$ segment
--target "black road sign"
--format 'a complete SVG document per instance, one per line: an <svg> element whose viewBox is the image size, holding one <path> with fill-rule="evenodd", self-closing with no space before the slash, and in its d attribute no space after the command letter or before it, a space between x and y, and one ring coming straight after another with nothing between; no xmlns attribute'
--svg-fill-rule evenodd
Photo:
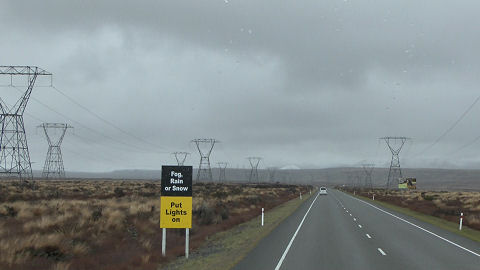
<svg viewBox="0 0 480 270"><path fill-rule="evenodd" d="M192 197L192 166L162 166L161 191L161 196L175 196Z"/></svg>

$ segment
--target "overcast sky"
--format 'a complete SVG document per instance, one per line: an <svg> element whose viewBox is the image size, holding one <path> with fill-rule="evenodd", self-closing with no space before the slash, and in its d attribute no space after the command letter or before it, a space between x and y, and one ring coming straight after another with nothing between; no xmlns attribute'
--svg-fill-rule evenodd
<svg viewBox="0 0 480 270"><path fill-rule="evenodd" d="M480 64L479 1L358 1L354 0L314 1L203 0L199 1L66 1L58 0L42 1L0 0L0 65L35 65L53 73L53 85L74 100L120 128L124 133L106 124L49 87L35 87L24 116L34 170L42 168L48 145L42 133L35 128L41 121L69 123L76 129L67 134L62 146L66 170L85 171L107 171L117 169L158 169L161 165L174 163L171 151L187 151L192 153L187 162L198 167L198 153L190 140L197 138L214 138L221 141L213 150L211 162L227 161L233 167L248 167L247 156L263 156L260 167L295 165L301 168L317 168L357 165L363 161L383 166L389 165L390 154L384 142L377 139L386 135L412 137L401 153L403 166L414 167L480 168L480 141L459 151L455 151L480 135L480 104L475 105L456 127L428 151L422 151L452 125L480 94ZM1 96L10 104L15 103L15 88L1 87Z"/></svg>

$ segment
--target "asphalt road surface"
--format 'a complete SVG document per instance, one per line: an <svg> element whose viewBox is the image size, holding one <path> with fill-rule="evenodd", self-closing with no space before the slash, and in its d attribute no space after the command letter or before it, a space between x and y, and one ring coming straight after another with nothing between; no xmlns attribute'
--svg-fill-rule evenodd
<svg viewBox="0 0 480 270"><path fill-rule="evenodd" d="M437 270L446 269L480 269L480 243L471 240L388 209L360 200L342 192L330 189L327 195L318 195L312 196L293 214L284 221L270 234L261 241L234 269L238 270L267 269L297 270L312 269L386 269L390 270L401 269L433 269Z"/></svg>

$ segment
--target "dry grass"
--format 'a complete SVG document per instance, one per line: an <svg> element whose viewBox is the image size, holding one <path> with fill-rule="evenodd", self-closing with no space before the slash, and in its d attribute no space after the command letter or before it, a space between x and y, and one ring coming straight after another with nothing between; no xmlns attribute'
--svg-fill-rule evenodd
<svg viewBox="0 0 480 270"><path fill-rule="evenodd" d="M161 232L159 228L159 201L160 185L159 181L38 181L33 189L22 186L13 181L0 181L0 269L156 269L158 265L181 254L183 249L183 241L182 230L171 230L166 242L171 252L168 258L159 257L161 241ZM195 248L201 244L207 236L229 228L257 216L261 207L270 209L293 197L297 197L299 192L306 192L307 187L280 185L232 185L198 184L194 186L193 211L193 227L191 231L191 247Z"/></svg>
<svg viewBox="0 0 480 270"><path fill-rule="evenodd" d="M473 229L480 230L480 192L472 192L474 191L462 192L432 191L406 190L396 190L388 191L387 195L384 190L376 189L374 190L357 190L357 194L363 196L370 198L375 194L375 200L377 200L393 204L398 206L405 207L414 211L444 219L444 220L459 223L460 213L464 213L464 224Z"/></svg>

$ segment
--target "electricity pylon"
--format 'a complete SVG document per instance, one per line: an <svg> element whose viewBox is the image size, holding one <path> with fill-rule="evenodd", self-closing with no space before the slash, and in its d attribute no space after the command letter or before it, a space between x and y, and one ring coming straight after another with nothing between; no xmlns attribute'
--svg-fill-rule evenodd
<svg viewBox="0 0 480 270"><path fill-rule="evenodd" d="M65 178L65 173L62 154L60 146L68 129L72 129L73 127L67 124L59 123L43 123L36 128L42 128L46 137L49 146L43 170L42 177L46 179L61 179ZM60 129L59 135L56 139L52 136L51 131L55 132Z"/></svg>
<svg viewBox="0 0 480 270"><path fill-rule="evenodd" d="M365 174L365 187L371 189L373 188L372 180L372 176L373 170L375 166L375 164L362 164L363 170Z"/></svg>
<svg viewBox="0 0 480 270"><path fill-rule="evenodd" d="M197 181L211 181L213 180L211 168L210 163L210 159L209 159L212 151L215 144L219 142L218 140L214 139L195 139L191 141L196 144L196 145L200 155L200 161L198 170L197 175Z"/></svg>
<svg viewBox="0 0 480 270"><path fill-rule="evenodd" d="M392 184L394 185L398 185L398 181L402 176L399 154L403 147L406 141L411 138L403 137L387 136L382 138L386 143L392 154L391 163L387 180L386 187L388 189L390 189Z"/></svg>
<svg viewBox="0 0 480 270"><path fill-rule="evenodd" d="M251 182L253 181L258 183L259 182L258 171L258 167L259 163L262 158L260 157L247 157L251 166L251 169L249 178L249 182Z"/></svg>
<svg viewBox="0 0 480 270"><path fill-rule="evenodd" d="M178 166L183 166L185 162L187 157L190 153L186 152L173 152L172 155L174 155L177 162Z"/></svg>
<svg viewBox="0 0 480 270"><path fill-rule="evenodd" d="M269 181L270 182L274 182L275 178L275 174L277 170L277 167L268 167L270 168L266 168L268 169Z"/></svg>
<svg viewBox="0 0 480 270"><path fill-rule="evenodd" d="M226 162L218 162L219 170L219 182L226 182L226 169L228 165L228 163Z"/></svg>
<svg viewBox="0 0 480 270"><path fill-rule="evenodd" d="M1 112L0 121L1 128L0 143L0 176L9 176L16 175L21 179L32 179L33 177L29 152L24 124L23 115L34 86L36 80L38 76L52 76L52 74L40 68L33 66L0 66L0 75L10 75L10 86L15 87L13 84L13 76L27 76L27 88L15 104L10 109L0 97L0 108Z"/></svg>
<svg viewBox="0 0 480 270"><path fill-rule="evenodd" d="M362 184L361 183L361 179L360 175L358 171L356 171L355 174L356 182L356 186L359 188L361 188Z"/></svg>

